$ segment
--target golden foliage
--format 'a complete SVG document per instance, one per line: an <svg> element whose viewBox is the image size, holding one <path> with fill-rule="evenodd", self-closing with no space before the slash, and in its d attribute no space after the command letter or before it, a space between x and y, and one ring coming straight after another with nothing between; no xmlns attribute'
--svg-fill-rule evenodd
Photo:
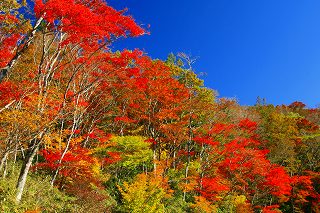
<svg viewBox="0 0 320 213"><path fill-rule="evenodd" d="M123 198L124 207L127 211L132 212L164 212L164 207L163 200L166 196L168 191L167 192L166 186L167 180L160 177L161 176L156 176L152 174L138 174L132 184L124 182L123 186L118 186L120 192Z"/></svg>
<svg viewBox="0 0 320 213"><path fill-rule="evenodd" d="M201 196L195 196L195 204L192 204L191 207L196 212L203 213L207 213L216 212L216 208L212 205L211 204L208 200L205 200L207 199Z"/></svg>

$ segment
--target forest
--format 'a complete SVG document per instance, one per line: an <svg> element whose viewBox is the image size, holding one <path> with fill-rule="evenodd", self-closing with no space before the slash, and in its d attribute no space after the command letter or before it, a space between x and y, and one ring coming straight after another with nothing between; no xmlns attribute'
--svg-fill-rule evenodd
<svg viewBox="0 0 320 213"><path fill-rule="evenodd" d="M239 213L320 212L320 109L308 107L298 100L289 105L275 106L258 97L255 106L241 106L233 98L218 98L217 91L205 87L204 82L196 74L192 66L194 60L185 53L169 54L166 60L153 59L141 50L114 50L111 45L116 42L126 42L126 38L144 36L150 32L138 24L125 10L119 11L110 6L103 0L0 0L0 211L25 213L50 212L147 212L196 212Z"/></svg>

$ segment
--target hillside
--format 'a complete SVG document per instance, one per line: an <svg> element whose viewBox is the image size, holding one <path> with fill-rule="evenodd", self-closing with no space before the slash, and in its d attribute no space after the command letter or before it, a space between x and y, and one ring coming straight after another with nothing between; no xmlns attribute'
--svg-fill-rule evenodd
<svg viewBox="0 0 320 213"><path fill-rule="evenodd" d="M265 213L288 212L320 212L320 108L307 108L302 102L297 101L289 105L274 106L259 98L255 106L240 106L235 99L217 97L217 91L205 87L203 81L195 73L192 66L194 60L185 53L169 54L167 60L153 59L141 50L115 50L111 48L114 42L125 42L124 38L141 36L150 32L140 26L124 11L118 11L101 0L59 0L13 1L5 0L0 3L0 169L0 208L2 212L172 212L261 212Z"/></svg>

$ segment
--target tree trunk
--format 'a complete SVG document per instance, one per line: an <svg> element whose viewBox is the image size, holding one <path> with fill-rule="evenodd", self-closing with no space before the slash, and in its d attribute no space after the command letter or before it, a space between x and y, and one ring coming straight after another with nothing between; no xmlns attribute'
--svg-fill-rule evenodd
<svg viewBox="0 0 320 213"><path fill-rule="evenodd" d="M3 175L3 179L5 179L7 174L7 168L8 170L7 166L8 168L7 162L8 164L8 159L5 160Z"/></svg>
<svg viewBox="0 0 320 213"><path fill-rule="evenodd" d="M6 67L0 69L0 83L1 83L3 79L7 76L8 72L12 69L19 59L24 52L27 51L28 48L31 43L32 42L38 28L42 22L43 21L43 17L45 14L43 16L39 18L36 22L34 27L33 28L24 39L21 44L20 49L18 48L15 55L13 57L9 62Z"/></svg>
<svg viewBox="0 0 320 213"><path fill-rule="evenodd" d="M21 169L19 177L16 188L17 188L16 201L19 203L21 199L25 185L28 173L32 164L32 162L38 150L40 143L38 143L34 145L26 157Z"/></svg>
<svg viewBox="0 0 320 213"><path fill-rule="evenodd" d="M184 189L183 196L183 201L186 201L186 189L185 189L189 181L188 180L188 175L189 169L190 159L191 161L190 156L190 148L189 148L190 146L188 142L188 154L187 163L185 169L185 185L186 185Z"/></svg>
<svg viewBox="0 0 320 213"><path fill-rule="evenodd" d="M153 164L154 170L154 175L156 176L157 171L155 170L157 170L156 157L156 148L154 148L153 153L153 162L154 166Z"/></svg>
<svg viewBox="0 0 320 213"><path fill-rule="evenodd" d="M2 171L2 169L3 169L8 156L9 152L8 150L4 155L1 160L0 167L0 171Z"/></svg>
<svg viewBox="0 0 320 213"><path fill-rule="evenodd" d="M189 126L188 124L189 132L188 130L189 136L189 141L187 143L187 151L188 155L187 162L185 170L185 181L186 187L189 181L188 180L189 167L191 160L191 144L193 139L192 126L192 117L193 113L191 109L190 108L189 117ZM184 189L183 196L183 201L186 201L186 189ZM190 107L192 106L191 103L191 97L189 94Z"/></svg>

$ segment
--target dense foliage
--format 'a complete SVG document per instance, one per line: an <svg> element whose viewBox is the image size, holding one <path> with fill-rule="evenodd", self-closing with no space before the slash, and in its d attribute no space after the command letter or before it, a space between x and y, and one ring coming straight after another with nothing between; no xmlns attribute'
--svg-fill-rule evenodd
<svg viewBox="0 0 320 213"><path fill-rule="evenodd" d="M248 107L238 105L235 100L222 98L217 100L215 91L204 87L203 83L192 70L193 59L184 54L170 55L166 61L154 60L139 50L114 51L109 47L120 38L134 37L149 33L122 11L117 11L102 0L41 0L29 1L1 0L0 5L0 195L0 211L5 212L266 212L320 212L320 108L310 109L300 102L295 102L289 105L275 106L257 101L257 105Z"/></svg>

